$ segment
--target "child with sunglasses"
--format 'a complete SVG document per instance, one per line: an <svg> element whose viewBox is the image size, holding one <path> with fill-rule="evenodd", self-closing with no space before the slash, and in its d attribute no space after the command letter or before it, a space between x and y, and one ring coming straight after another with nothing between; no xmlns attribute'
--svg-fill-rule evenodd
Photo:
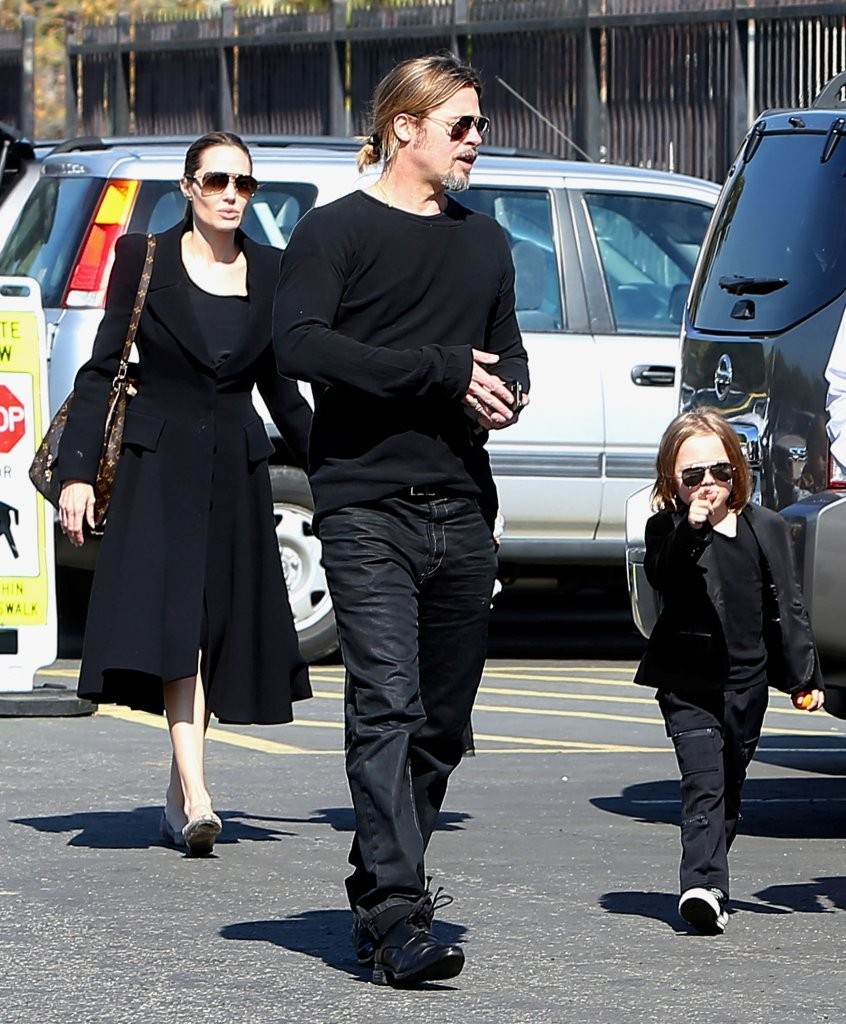
<svg viewBox="0 0 846 1024"><path fill-rule="evenodd" d="M798 582L787 522L774 511L749 503L752 479L735 430L712 410L683 413L670 424L660 441L652 506L658 511L647 522L645 570L649 582L661 595L663 606L634 681L654 687L668 735L673 740L681 778L682 815L679 913L701 934L721 934L727 925L729 890L728 853L736 834L746 771L759 741L770 685L789 693L796 708L817 711L824 699L816 649Z"/></svg>

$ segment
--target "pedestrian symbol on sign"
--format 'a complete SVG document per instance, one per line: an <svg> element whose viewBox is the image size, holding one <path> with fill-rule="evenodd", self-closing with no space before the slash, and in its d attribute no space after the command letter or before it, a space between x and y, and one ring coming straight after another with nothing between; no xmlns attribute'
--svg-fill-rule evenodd
<svg viewBox="0 0 846 1024"><path fill-rule="evenodd" d="M8 454L23 437L25 432L25 413L23 404L6 385L0 385L0 453Z"/></svg>
<svg viewBox="0 0 846 1024"><path fill-rule="evenodd" d="M0 500L0 537L5 537L14 558L18 559L19 553L11 529L13 518L16 525L19 523L19 513L18 509L5 503Z"/></svg>

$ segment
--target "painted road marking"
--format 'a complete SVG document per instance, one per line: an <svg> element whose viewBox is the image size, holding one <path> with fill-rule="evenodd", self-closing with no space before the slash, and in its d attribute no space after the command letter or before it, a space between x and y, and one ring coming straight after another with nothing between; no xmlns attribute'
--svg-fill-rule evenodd
<svg viewBox="0 0 846 1024"><path fill-rule="evenodd" d="M663 722L653 698L584 693L576 694L542 690L527 690L511 687L481 687L480 694L550 701L576 701L584 703L606 703L648 705L656 711L652 717L583 710L570 710L511 704L477 703L473 712L484 714L532 715L544 718L570 718L664 727ZM495 748L491 750L478 749L478 753L499 753L523 751L614 753L662 752L672 747L605 743L600 742L583 744L564 738L521 737L475 732L476 739L485 742L511 745L513 749ZM272 753L342 753L341 749L305 747L212 727L207 734L210 740L257 751ZM793 715L793 728L764 727L763 734L770 736L797 735L822 737L843 736L833 725L827 730L808 729L797 717L803 713L792 708L770 707L768 715ZM165 718L112 705L102 705L98 714L167 730ZM302 718L292 723L291 728L343 730L343 721ZM557 669L557 676L539 677L548 682L606 682L571 676ZM318 699L343 700L343 690L317 690L314 695ZM75 678L77 671L72 669L48 669L43 674ZM330 670L333 676L344 671L339 668Z"/></svg>

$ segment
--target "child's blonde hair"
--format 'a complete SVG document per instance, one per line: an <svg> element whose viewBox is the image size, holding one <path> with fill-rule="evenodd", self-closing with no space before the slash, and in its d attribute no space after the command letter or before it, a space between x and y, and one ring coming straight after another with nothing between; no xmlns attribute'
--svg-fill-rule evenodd
<svg viewBox="0 0 846 1024"><path fill-rule="evenodd" d="M652 507L657 511L673 511L679 508L677 483L675 469L679 451L683 443L691 437L706 434L714 434L721 440L733 469L732 487L727 504L728 509L739 511L749 502L752 490L752 475L742 450L738 434L722 416L712 410L699 410L680 414L667 427L661 439L656 462L657 478L651 494Z"/></svg>

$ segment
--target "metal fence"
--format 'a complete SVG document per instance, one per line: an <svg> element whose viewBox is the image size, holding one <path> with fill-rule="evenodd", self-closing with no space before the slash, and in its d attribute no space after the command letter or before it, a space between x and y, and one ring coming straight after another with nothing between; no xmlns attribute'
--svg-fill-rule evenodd
<svg viewBox="0 0 846 1024"><path fill-rule="evenodd" d="M34 20L30 17L24 17L19 30L0 30L0 121L15 128L32 139L34 124Z"/></svg>
<svg viewBox="0 0 846 1024"><path fill-rule="evenodd" d="M133 22L122 16L109 25L68 22L67 45L71 84L67 134L199 133L214 127L261 133L357 134L366 132L368 103L375 83L400 59L447 47L472 61L485 80L484 108L495 125L490 141L498 145L539 149L559 155L665 168L721 180L750 121L763 108L807 102L846 62L846 2L775 0L416 0L385 7L375 0L327 0L304 9L241 16L225 4L219 16L177 20L155 19Z"/></svg>

